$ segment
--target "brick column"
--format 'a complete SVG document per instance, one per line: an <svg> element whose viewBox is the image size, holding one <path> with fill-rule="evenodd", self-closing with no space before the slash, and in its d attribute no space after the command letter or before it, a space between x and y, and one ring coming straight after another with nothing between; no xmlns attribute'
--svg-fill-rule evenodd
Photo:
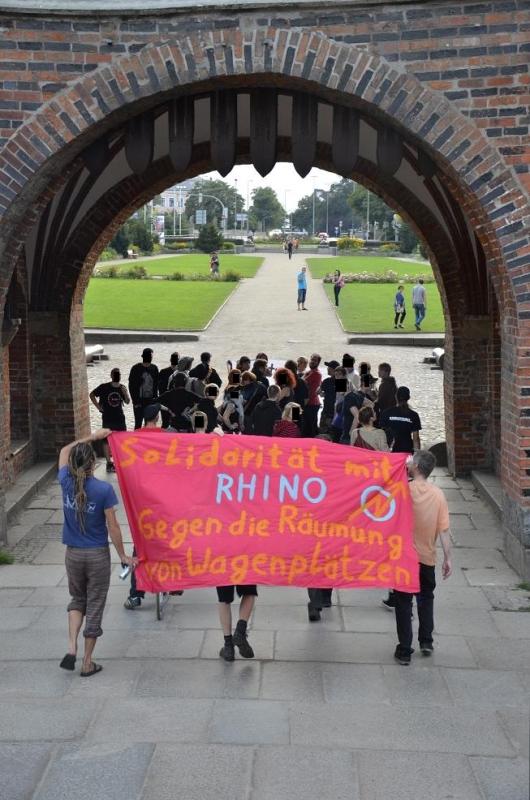
<svg viewBox="0 0 530 800"><path fill-rule="evenodd" d="M0 341L0 388L3 400L0 404L0 457L1 461L0 466L0 544L7 542L7 522L5 508L5 490L10 441L9 430L9 372L8 349L2 347Z"/></svg>
<svg viewBox="0 0 530 800"><path fill-rule="evenodd" d="M60 447L78 437L88 435L90 427L87 399L87 383L81 306L73 306L71 317L65 312L31 312L29 321L33 371L33 423L37 458L42 459L56 458Z"/></svg>
<svg viewBox="0 0 530 800"><path fill-rule="evenodd" d="M492 344L492 324L490 318L480 317L464 317L456 321L446 333L446 349L444 365L444 393L447 435L448 443L453 442L448 451L448 462L450 471L458 475L468 474L472 469L494 469L494 439L492 427L492 366L491 362Z"/></svg>

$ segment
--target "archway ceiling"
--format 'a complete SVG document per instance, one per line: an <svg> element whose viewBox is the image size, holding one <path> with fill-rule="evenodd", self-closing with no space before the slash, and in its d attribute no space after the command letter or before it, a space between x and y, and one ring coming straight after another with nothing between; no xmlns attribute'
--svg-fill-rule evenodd
<svg viewBox="0 0 530 800"><path fill-rule="evenodd" d="M66 246L101 199L135 173L142 173L142 165L164 160L169 163L167 186L177 183L178 173L170 167L170 116L173 111L167 102L105 135L77 165L45 210L26 242L26 260L30 285L38 275L36 283L41 284L43 275L57 262L57 250ZM455 257L466 259L462 267L476 275L476 314L487 311L487 280L481 268L482 253L473 229L450 194L435 166L418 148L414 142L405 141L392 129L362 112L344 109L358 126L358 158L347 172L330 165L330 169L363 183L364 176L376 170L391 177L393 186L400 186L429 212L454 247ZM235 93L230 90L187 99L193 117L189 131L190 162L187 166L187 173L193 172L193 151L202 151L210 144L213 168L227 173L234 163L249 163L248 150L252 150L252 137L257 135L250 116L257 113L255 104L251 107L251 94L247 91ZM294 166L304 175L317 160L317 152L328 151L337 154L337 143L342 154L346 153L355 137L348 134L348 124L334 146L334 105L300 93L284 92L274 89L272 99L277 113L273 160L290 160L285 151L290 149ZM226 124L216 138L215 132L222 120L225 97L235 105L238 113L225 114ZM240 142L246 142L247 157L240 157ZM125 151L128 131L134 148ZM256 94L264 100L271 99L271 91ZM182 105L177 110L182 124ZM255 164L262 173L268 168ZM217 142L212 142L212 131Z"/></svg>

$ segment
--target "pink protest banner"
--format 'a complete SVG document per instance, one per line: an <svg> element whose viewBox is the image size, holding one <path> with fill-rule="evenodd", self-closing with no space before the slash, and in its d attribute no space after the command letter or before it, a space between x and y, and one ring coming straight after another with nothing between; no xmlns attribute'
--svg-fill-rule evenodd
<svg viewBox="0 0 530 800"><path fill-rule="evenodd" d="M305 587L391 587L410 592L418 591L418 558L412 540L413 521L404 454L387 454L315 440L196 434L170 434L154 429L113 433L109 439L129 523L140 563L137 569L138 588L151 592L235 584L291 585Z"/></svg>

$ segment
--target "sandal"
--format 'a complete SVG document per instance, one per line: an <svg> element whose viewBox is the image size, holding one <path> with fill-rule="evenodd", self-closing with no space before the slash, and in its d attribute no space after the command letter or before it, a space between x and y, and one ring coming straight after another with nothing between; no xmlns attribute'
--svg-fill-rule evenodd
<svg viewBox="0 0 530 800"><path fill-rule="evenodd" d="M60 663L60 667L66 670L73 671L75 668L76 656L69 653L65 655Z"/></svg>
<svg viewBox="0 0 530 800"><path fill-rule="evenodd" d="M102 670L103 668L102 666L93 662L92 664L92 668L88 671L81 671L80 676L83 677L89 677L94 675Z"/></svg>

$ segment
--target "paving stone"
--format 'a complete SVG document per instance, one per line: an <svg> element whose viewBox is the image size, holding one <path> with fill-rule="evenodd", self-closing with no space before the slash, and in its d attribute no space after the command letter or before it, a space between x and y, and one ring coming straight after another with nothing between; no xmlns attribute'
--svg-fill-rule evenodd
<svg viewBox="0 0 530 800"><path fill-rule="evenodd" d="M266 700L215 700L213 716L209 731L209 741L213 743L236 744L250 745L255 744L289 744L289 728L288 709L286 703Z"/></svg>
<svg viewBox="0 0 530 800"><path fill-rule="evenodd" d="M365 632L395 634L396 628L395 616L394 612L390 613L380 603L376 608L349 606L342 607L342 612L344 620L344 627L346 631L357 632Z"/></svg>
<svg viewBox="0 0 530 800"><path fill-rule="evenodd" d="M256 608L253 616L252 627L257 630L276 630L280 628L288 630L308 630L315 625L308 620L307 601L307 596L303 605L282 607L265 605ZM323 609L320 627L327 630L339 631L343 628L340 610L335 606L330 609Z"/></svg>
<svg viewBox="0 0 530 800"><path fill-rule="evenodd" d="M213 603L209 604L200 603L190 604L192 603L184 604L180 602L180 598L177 597L168 604L168 610L171 605L171 623L175 626L181 628L214 629L219 627L219 619L216 604ZM254 624L254 616L251 623Z"/></svg>
<svg viewBox="0 0 530 800"><path fill-rule="evenodd" d="M13 631L22 630L38 620L42 613L42 609L34 607L19 607L4 608L0 616L0 631Z"/></svg>
<svg viewBox="0 0 530 800"><path fill-rule="evenodd" d="M131 635L131 641L126 651L126 657L173 658L196 658L199 654L203 642L204 632L199 630L176 630L170 631L142 631L141 635L135 637Z"/></svg>
<svg viewBox="0 0 530 800"><path fill-rule="evenodd" d="M260 747L257 752L254 768L253 787L250 796L251 800L356 800L360 797L355 762L351 753L317 748L312 749L273 747L264 748ZM325 741L325 731L323 737Z"/></svg>
<svg viewBox="0 0 530 800"><path fill-rule="evenodd" d="M335 593L338 597L338 602L341 607L352 606L377 608L382 607L382 600L387 596L387 591L380 589L348 589L340 590Z"/></svg>
<svg viewBox="0 0 530 800"><path fill-rule="evenodd" d="M380 704L358 704L353 714L351 706L303 704L292 703L290 709L291 743L295 745L321 746L324 731L327 746L340 748L387 749L390 742L394 750L475 755L513 756L514 750L494 713L480 709L437 708L435 714L427 713L423 706L388 706Z"/></svg>
<svg viewBox="0 0 530 800"><path fill-rule="evenodd" d="M305 664L301 663L273 662L264 664L260 696L266 699L287 700L299 700L312 698L317 702L323 702L323 681L322 676L323 668L321 664L309 663Z"/></svg>
<svg viewBox="0 0 530 800"><path fill-rule="evenodd" d="M363 663L391 663L394 642L392 637L382 634L332 632L316 627L306 632L298 631L287 631L279 630L276 635L276 659L290 661L313 661Z"/></svg>
<svg viewBox="0 0 530 800"><path fill-rule="evenodd" d="M65 620L64 631L47 631L45 636L38 627L34 629L30 627L25 630L3 632L2 637L2 645L0 649L0 661L34 660L49 659L59 662L66 651L67 645L67 621L65 612Z"/></svg>
<svg viewBox="0 0 530 800"><path fill-rule="evenodd" d="M14 700L0 699L0 741L14 742L19 741L63 741L81 737L85 732L97 708L97 702L90 698L86 698L82 701L76 698L64 697L60 699L54 698L29 701L18 698Z"/></svg>
<svg viewBox="0 0 530 800"><path fill-rule="evenodd" d="M506 566L503 571L495 568L477 569L467 569L464 574L470 586L502 586L515 587L520 580L519 576L513 571Z"/></svg>
<svg viewBox="0 0 530 800"><path fill-rule="evenodd" d="M322 672L325 700L331 703L357 704L362 703L390 703L390 692L383 675L383 668L378 665L340 664L322 664Z"/></svg>
<svg viewBox="0 0 530 800"><path fill-rule="evenodd" d="M300 605L306 607L308 600L306 589L295 587L276 587L260 586L258 589L258 599L256 603L256 609L263 605L270 606L279 606L283 608L287 606L296 606Z"/></svg>
<svg viewBox="0 0 530 800"><path fill-rule="evenodd" d="M515 672L496 670L443 669L442 673L455 703L460 706L472 705L485 707L489 704L491 708L501 708L507 706L519 707L530 705L528 690Z"/></svg>
<svg viewBox="0 0 530 800"><path fill-rule="evenodd" d="M468 759L460 755L396 752L379 751L357 753L357 759L362 800L385 800L395 797L427 798L434 800L483 800ZM437 720L433 719L434 726Z"/></svg>
<svg viewBox="0 0 530 800"><path fill-rule="evenodd" d="M482 589L477 587L464 587L451 584L450 579L447 581L439 581L436 590L435 611L439 604L455 609L480 608L489 610L491 606Z"/></svg>
<svg viewBox="0 0 530 800"><path fill-rule="evenodd" d="M258 696L260 676L260 662L248 660L242 660L229 664L220 659L216 662L199 660L191 662L156 660L146 663L141 672L134 694L139 697L154 697L223 698L227 697L254 698Z"/></svg>
<svg viewBox="0 0 530 800"><path fill-rule="evenodd" d="M27 597L23 600L22 605L27 606L33 606L44 607L49 606L62 607L65 611L70 598L68 592L64 587L59 587L52 586L48 587L40 587L30 590L17 590L27 592Z"/></svg>
<svg viewBox="0 0 530 800"><path fill-rule="evenodd" d="M64 565L35 566L14 564L0 567L0 587L15 588L57 586L65 575L65 569Z"/></svg>
<svg viewBox="0 0 530 800"><path fill-rule="evenodd" d="M421 705L426 707L433 706L446 706L451 705L451 696L439 668L433 667L425 658L421 661L414 659L409 672L400 665L382 667L384 678L393 704Z"/></svg>
<svg viewBox="0 0 530 800"><path fill-rule="evenodd" d="M529 719L528 710L504 709L497 711L497 717L501 723L514 749L522 758L527 759L530 747L529 724Z"/></svg>
<svg viewBox="0 0 530 800"><path fill-rule="evenodd" d="M35 509L31 510L26 510L21 512L17 517L16 523L24 527L28 530L38 525L43 525L51 521L54 511L50 509ZM60 522L64 521L62 515L59 521Z"/></svg>
<svg viewBox="0 0 530 800"><path fill-rule="evenodd" d="M134 660L115 659L111 661L103 661L102 665L104 669L96 676L98 681L90 681L83 679L76 673L75 679L70 681L67 696L90 698L105 698L117 703L121 702L120 698L136 694L135 689L138 678L142 670L143 662ZM100 655L96 653L97 663L101 663ZM81 661L78 661L78 666L80 670Z"/></svg>
<svg viewBox="0 0 530 800"><path fill-rule="evenodd" d="M32 593L32 589L0 589L0 608L5 608L16 607L24 604L24 601L28 599Z"/></svg>
<svg viewBox="0 0 530 800"><path fill-rule="evenodd" d="M459 513L451 512L450 515L450 524L451 530L457 532L470 530L472 531L476 530L475 526L469 514L465 513Z"/></svg>
<svg viewBox="0 0 530 800"><path fill-rule="evenodd" d="M0 773L1 777L0 796L1 800L31 800L34 790L44 772L53 748L52 743L31 743L9 744L0 743Z"/></svg>
<svg viewBox="0 0 530 800"><path fill-rule="evenodd" d="M489 637L497 635L498 632L491 616L492 612L485 609L477 608L467 608L463 611L457 608L444 606L435 599L434 617L435 633L441 635L478 636L485 636Z"/></svg>
<svg viewBox="0 0 530 800"><path fill-rule="evenodd" d="M68 692L74 678L73 674L59 668L57 662L52 664L48 661L21 661L9 662L5 661L0 663L0 699L12 699L19 696L21 699L38 698L61 697Z"/></svg>
<svg viewBox="0 0 530 800"><path fill-rule="evenodd" d="M529 778L528 761L523 759L471 758L470 763L486 800L528 800L529 794Z"/></svg>
<svg viewBox="0 0 530 800"><path fill-rule="evenodd" d="M502 552L496 549L485 548L481 549L473 548L457 547L454 552L454 559L458 567L465 571L466 568L479 569L483 569L489 567L499 568L503 571L507 568L507 563Z"/></svg>
<svg viewBox="0 0 530 800"><path fill-rule="evenodd" d="M145 777L152 756L154 745L146 743L127 745L116 742L112 746L96 744L92 746L81 745L70 745L62 747L60 751L53 759L42 784L32 800L70 800L74 797L78 800L93 800L95 788L98 797L108 800L119 800L139 797L143 786Z"/></svg>
<svg viewBox="0 0 530 800"><path fill-rule="evenodd" d="M483 669L500 670L509 670L530 671L530 639L512 639L508 641L494 638L478 638L468 637L467 641L476 661L477 665Z"/></svg>
<svg viewBox="0 0 530 800"><path fill-rule="evenodd" d="M235 800L246 800L251 780L253 748L217 745L178 745L159 743L156 747L148 777L141 800L174 800L179 797L189 800L221 800L226 797Z"/></svg>
<svg viewBox="0 0 530 800"><path fill-rule="evenodd" d="M512 589L501 587L483 587L483 591L491 606L493 611L514 612L528 612L530 609L530 595L526 592L521 591L517 589Z"/></svg>
<svg viewBox="0 0 530 800"><path fill-rule="evenodd" d="M274 643L274 632L255 630L251 628L248 635L249 640L254 650L256 659L262 660L269 660L273 659ZM219 660L219 652L223 644L223 638L220 630L207 630L204 637L204 641L200 655L203 658ZM236 648L236 660L240 658Z"/></svg>
<svg viewBox="0 0 530 800"><path fill-rule="evenodd" d="M118 703L108 703L104 705L91 726L85 738L87 742L101 743L156 742L163 740L167 742L195 742L206 741L208 726L212 713L213 701L201 699L139 698L124 698Z"/></svg>
<svg viewBox="0 0 530 800"><path fill-rule="evenodd" d="M25 525L17 524L11 524L7 531L7 543L10 548L14 548L28 533L28 529Z"/></svg>
<svg viewBox="0 0 530 800"><path fill-rule="evenodd" d="M65 546L59 541L57 542L48 542L36 557L32 561L33 564L64 564L65 558Z"/></svg>
<svg viewBox="0 0 530 800"><path fill-rule="evenodd" d="M498 549L502 547L502 536L498 531L486 530L479 531L477 530L456 530L452 532L452 537L455 549L459 547L486 549Z"/></svg>
<svg viewBox="0 0 530 800"><path fill-rule="evenodd" d="M512 639L530 639L530 614L527 612L492 611L491 615L496 627L502 636ZM507 643L508 648L511 645Z"/></svg>

